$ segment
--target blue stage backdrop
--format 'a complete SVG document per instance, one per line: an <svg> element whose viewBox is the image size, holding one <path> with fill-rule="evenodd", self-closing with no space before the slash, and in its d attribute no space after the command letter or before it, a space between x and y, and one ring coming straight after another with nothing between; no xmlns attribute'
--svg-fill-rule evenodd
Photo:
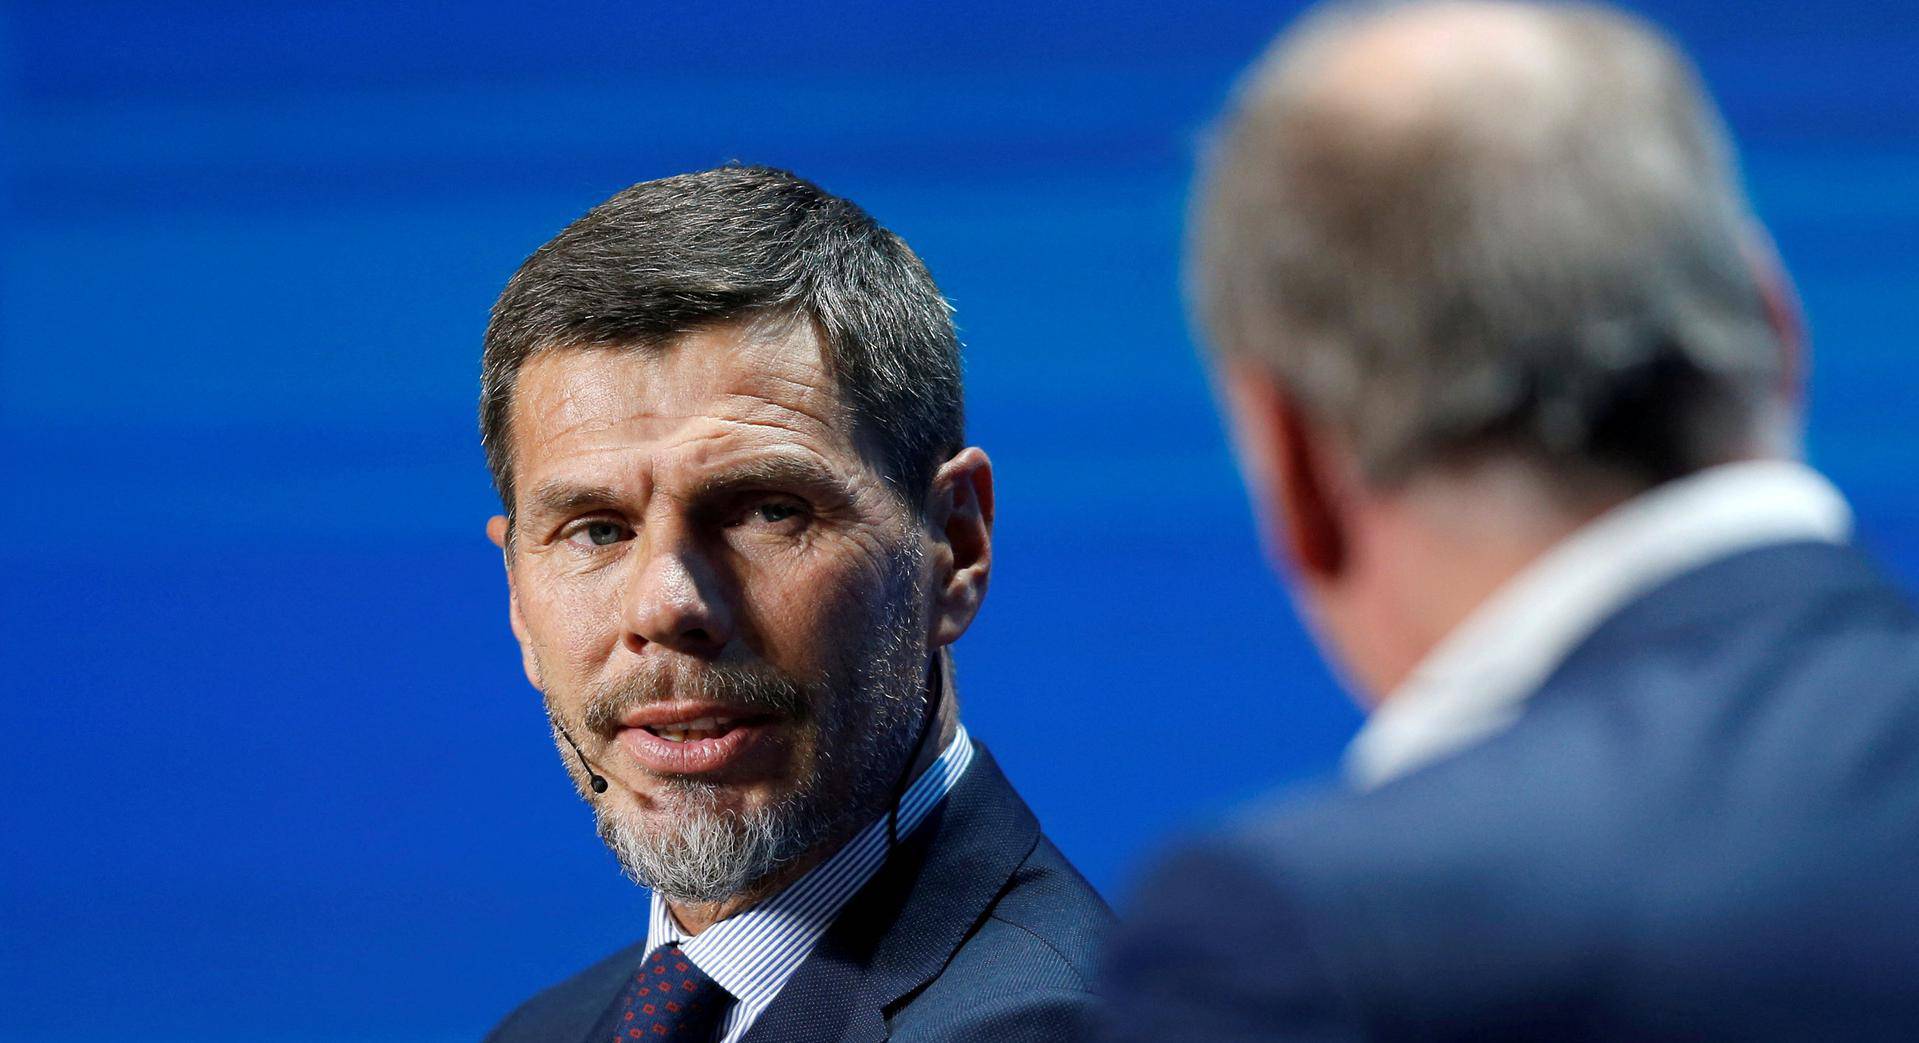
<svg viewBox="0 0 1919 1043"><path fill-rule="evenodd" d="M494 507L472 423L479 343L489 303L523 256L583 210L630 182L739 159L789 167L863 204L918 248L956 306L968 352L971 437L996 459L1001 484L997 571L983 618L958 648L966 719L1021 786L1060 845L1112 896L1170 830L1267 787L1329 770L1357 722L1262 562L1176 293L1182 214L1194 144L1234 76L1293 9L1269 4L678 4L106 3L12 3L0 24L5 245L0 301L0 558L6 699L0 777L0 1037L10 1040L472 1040L517 998L642 932L643 896L620 879L563 778L506 626L499 558L481 532ZM1894 3L1698 2L1649 10L1697 53L1744 146L1750 188L1800 281L1816 340L1810 453L1855 499L1866 542L1910 577L1919 574L1915 330L1919 320L1919 32Z"/></svg>

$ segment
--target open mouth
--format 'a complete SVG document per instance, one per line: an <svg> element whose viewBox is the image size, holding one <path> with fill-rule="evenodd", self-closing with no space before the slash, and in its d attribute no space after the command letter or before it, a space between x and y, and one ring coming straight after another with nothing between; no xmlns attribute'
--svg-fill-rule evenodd
<svg viewBox="0 0 1919 1043"><path fill-rule="evenodd" d="M707 716L688 721L646 726L644 730L668 742L680 743L719 738L728 734L738 727L766 720L766 717L731 717Z"/></svg>
<svg viewBox="0 0 1919 1043"><path fill-rule="evenodd" d="M623 718L616 739L642 769L657 775L694 775L729 770L750 770L756 765L771 770L776 767L782 746L777 740L785 720L781 715L708 702L703 704L684 702L637 707Z"/></svg>

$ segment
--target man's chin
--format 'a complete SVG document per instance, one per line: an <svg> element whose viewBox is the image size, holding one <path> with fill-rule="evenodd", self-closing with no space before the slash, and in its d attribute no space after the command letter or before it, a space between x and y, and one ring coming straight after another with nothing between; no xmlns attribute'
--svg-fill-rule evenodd
<svg viewBox="0 0 1919 1043"><path fill-rule="evenodd" d="M624 872L636 882L674 901L707 902L749 893L803 854L817 841L798 817L773 810L727 807L719 799L681 798L642 814L636 809L619 810L602 805L598 810L600 835L618 859Z"/></svg>

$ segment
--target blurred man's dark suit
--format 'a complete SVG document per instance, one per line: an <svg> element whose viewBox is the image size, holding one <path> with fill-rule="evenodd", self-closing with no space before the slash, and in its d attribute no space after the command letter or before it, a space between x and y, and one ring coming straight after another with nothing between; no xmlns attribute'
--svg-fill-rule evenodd
<svg viewBox="0 0 1919 1043"><path fill-rule="evenodd" d="M1919 1039L1919 619L1864 555L1842 543L1803 541L1755 547L1693 567L1630 600L1569 649L1503 731L1382 783L1269 805L1164 861L1144 886L1113 960L1106 1037L1115 1040L1373 1039Z"/></svg>

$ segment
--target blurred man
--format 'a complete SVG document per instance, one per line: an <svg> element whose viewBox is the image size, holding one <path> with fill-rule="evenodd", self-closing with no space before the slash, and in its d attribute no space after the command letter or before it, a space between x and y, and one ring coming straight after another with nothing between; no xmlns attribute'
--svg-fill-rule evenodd
<svg viewBox="0 0 1919 1043"><path fill-rule="evenodd" d="M636 185L597 207L537 251L508 283L487 328L481 413L486 446L506 512L487 527L507 562L512 624L562 758L628 876L653 892L645 939L526 1002L493 1032L494 1041L718 1040L1057 1039L1086 1005L1088 962L1108 912L1038 828L1032 814L960 723L948 648L971 624L988 586L994 493L987 456L963 441L958 345L946 304L914 253L855 206L778 170L727 168Z"/></svg>
<svg viewBox="0 0 1919 1043"><path fill-rule="evenodd" d="M1418 3L1328 10L1289 32L1249 80L1226 126L1196 211L1193 288L1217 355L1217 379L1273 556L1285 563L1304 614L1370 710L1340 792L1267 805L1154 873L1111 963L1109 1035L1117 1039L1865 1039L1919 1035L1919 621L1848 540L1849 510L1831 485L1793 458L1797 336L1784 277L1742 198L1721 123L1684 59L1647 26L1601 7Z"/></svg>

